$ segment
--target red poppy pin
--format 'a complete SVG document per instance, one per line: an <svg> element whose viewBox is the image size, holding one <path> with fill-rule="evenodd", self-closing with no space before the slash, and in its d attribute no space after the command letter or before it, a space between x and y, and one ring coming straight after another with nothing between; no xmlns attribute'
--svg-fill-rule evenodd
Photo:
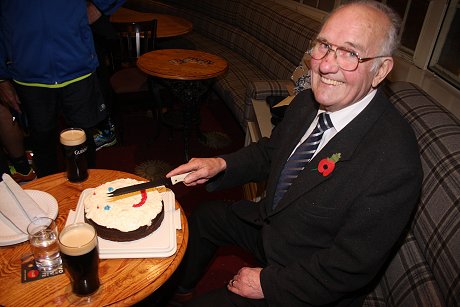
<svg viewBox="0 0 460 307"><path fill-rule="evenodd" d="M326 177L327 176L331 174L335 167L335 164L340 160L341 154L342 153L336 153L331 156L332 157L322 159L319 163L317 169L319 173Z"/></svg>

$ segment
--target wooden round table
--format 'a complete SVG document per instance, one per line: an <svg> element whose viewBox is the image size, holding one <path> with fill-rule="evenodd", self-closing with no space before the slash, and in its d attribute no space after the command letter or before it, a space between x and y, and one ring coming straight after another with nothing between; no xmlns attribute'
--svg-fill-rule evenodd
<svg viewBox="0 0 460 307"><path fill-rule="evenodd" d="M101 287L96 294L89 298L81 299L72 294L69 277L64 274L26 283L21 283L21 256L30 253L29 243L25 242L9 246L0 247L0 306L69 306L83 304L93 306L130 306L142 300L159 288L173 273L181 262L187 246L188 236L188 224L181 208L181 230L176 230L177 242L177 252L170 257L162 258L110 259L100 260L99 271ZM87 180L82 183L70 183L62 173L52 175L38 179L23 186L24 189L32 189L44 191L55 197L59 206L59 211L56 220L60 231L63 227L70 209L75 210L81 192L86 189L95 187L105 182L122 178L144 179L135 175L119 171L91 169ZM181 207L176 200L176 209Z"/></svg>
<svg viewBox="0 0 460 307"><path fill-rule="evenodd" d="M137 65L141 70L149 75L165 79L178 80L207 80L218 76L226 72L228 68L228 64L226 60L216 55L197 50L179 49L162 49L152 51L141 55L138 60Z"/></svg>
<svg viewBox="0 0 460 307"><path fill-rule="evenodd" d="M156 18L157 22L157 29L156 38L167 38L174 37L186 34L192 31L193 27L191 22L181 17L164 14L145 12L141 12L126 8L120 7L115 13L111 15L110 20L113 23L118 23L141 22L151 21Z"/></svg>
<svg viewBox="0 0 460 307"><path fill-rule="evenodd" d="M202 97L207 93L214 78L224 74L228 68L228 62L224 59L216 55L197 50L179 49L162 49L149 52L140 56L137 62L138 68L149 75L161 79L176 97L185 103L183 122L185 155L185 160L189 161L189 143L190 133L193 127L197 131L200 138L205 142L204 136L199 131L200 120L199 111L199 104Z"/></svg>

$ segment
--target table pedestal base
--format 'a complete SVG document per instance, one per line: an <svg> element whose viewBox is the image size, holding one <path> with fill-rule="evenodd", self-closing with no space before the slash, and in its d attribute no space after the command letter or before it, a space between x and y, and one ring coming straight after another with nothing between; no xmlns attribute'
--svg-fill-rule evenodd
<svg viewBox="0 0 460 307"><path fill-rule="evenodd" d="M201 133L200 128L201 119L200 114L200 103L205 94L209 91L210 85L213 81L212 79L204 80L173 80L163 79L162 81L170 90L175 97L184 103L183 116L183 126L182 126L184 138L184 153L186 162L188 162L190 158L189 151L189 144L192 131L196 133L201 142L206 143L205 136Z"/></svg>
<svg viewBox="0 0 460 307"><path fill-rule="evenodd" d="M213 79L225 73L228 68L228 64L226 60L216 55L197 50L181 49L161 49L148 52L140 56L137 62L137 66L144 72L149 75L162 79L164 83L171 91L175 97L181 100L184 104L184 109L183 124L185 155L186 163L189 159L189 140L192 129L199 133L200 118L199 109L199 104L202 97L209 91L209 86Z"/></svg>

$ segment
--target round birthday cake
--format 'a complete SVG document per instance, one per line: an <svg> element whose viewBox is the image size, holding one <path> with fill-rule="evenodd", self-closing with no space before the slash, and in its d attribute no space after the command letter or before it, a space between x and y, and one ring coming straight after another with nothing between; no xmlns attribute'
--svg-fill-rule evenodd
<svg viewBox="0 0 460 307"><path fill-rule="evenodd" d="M133 179L119 179L101 185L94 189L94 191L84 199L85 221L94 226L99 237L113 241L120 241L120 242L137 240L147 236L159 228L164 218L164 205L161 194L156 190L152 189L139 191L115 197L109 197L107 193L109 193L119 188L142 183Z"/></svg>

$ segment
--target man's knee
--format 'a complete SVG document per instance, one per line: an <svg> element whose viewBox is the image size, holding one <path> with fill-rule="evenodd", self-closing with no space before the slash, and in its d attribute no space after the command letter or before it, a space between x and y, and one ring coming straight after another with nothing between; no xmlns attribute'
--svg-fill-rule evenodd
<svg viewBox="0 0 460 307"><path fill-rule="evenodd" d="M202 203L194 209L191 215L188 219L190 227L193 227L193 225L198 225L202 221L207 221L207 224L211 224L208 222L214 221L217 219L222 219L225 214L226 209L230 203L223 201L208 201L203 203Z"/></svg>
<svg viewBox="0 0 460 307"><path fill-rule="evenodd" d="M220 229L220 227L226 224L227 212L228 208L231 203L223 201L209 201L200 204L199 206L194 209L191 215L188 219L189 226L191 235L199 234L202 235L206 233L209 234L214 232Z"/></svg>

